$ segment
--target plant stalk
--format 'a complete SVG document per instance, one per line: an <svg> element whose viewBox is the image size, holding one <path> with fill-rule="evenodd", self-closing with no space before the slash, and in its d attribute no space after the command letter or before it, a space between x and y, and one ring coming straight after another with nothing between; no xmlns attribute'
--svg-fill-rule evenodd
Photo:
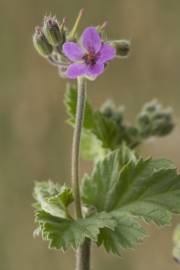
<svg viewBox="0 0 180 270"><path fill-rule="evenodd" d="M77 81L78 85L78 94L76 112L76 118L73 137L72 152L72 186L74 194L75 204L75 215L76 219L81 218L83 218L81 202L79 183L79 167L80 147L81 133L83 125L85 107L86 95L86 82L84 78L79 77ZM76 270L89 270L90 268L90 243L91 243L90 239L85 239L84 243L77 249L76 254Z"/></svg>
<svg viewBox="0 0 180 270"><path fill-rule="evenodd" d="M90 239L86 239L82 245L80 246L76 252L76 270L90 270L90 257L91 241Z"/></svg>
<svg viewBox="0 0 180 270"><path fill-rule="evenodd" d="M86 82L84 78L80 77L79 76L77 81L78 85L78 94L76 112L76 119L75 124L73 137L72 152L72 186L74 194L75 206L75 215L77 219L82 217L81 200L80 196L79 179L79 165L80 147L81 133L83 124L84 114L85 105L86 93Z"/></svg>

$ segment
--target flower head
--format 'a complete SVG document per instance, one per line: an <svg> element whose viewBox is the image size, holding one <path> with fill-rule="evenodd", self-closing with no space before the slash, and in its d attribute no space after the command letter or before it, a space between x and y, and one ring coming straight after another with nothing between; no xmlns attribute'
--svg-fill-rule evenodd
<svg viewBox="0 0 180 270"><path fill-rule="evenodd" d="M106 63L111 60L116 56L116 49L109 44L103 42L100 35L97 31L95 27L89 27L84 30L79 43L72 42L68 42L64 43L63 48L63 52L66 57L73 63L68 66L66 73L66 76L71 79L74 79L80 76L88 77L90 79L94 79L103 73Z"/></svg>

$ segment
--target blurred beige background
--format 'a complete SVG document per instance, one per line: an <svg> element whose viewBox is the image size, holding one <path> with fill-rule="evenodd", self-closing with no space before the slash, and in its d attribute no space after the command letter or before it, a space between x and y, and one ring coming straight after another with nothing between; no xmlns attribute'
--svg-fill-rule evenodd
<svg viewBox="0 0 180 270"><path fill-rule="evenodd" d="M98 24L105 20L109 21L108 31L111 38L129 38L132 42L132 50L131 57L127 60L113 62L109 70L94 83L89 83L89 96L95 106L99 105L108 97L114 99L118 105L122 103L127 106L127 119L132 120L134 115L144 102L156 97L165 105L171 105L174 109L177 126L173 133L164 139L159 139L152 143L146 143L141 150L144 156L162 156L173 160L180 169L180 42L180 0L174 0L93 0L89 1L71 0L12 0L0 0L0 214L0 270L25 270L74 269L74 258L72 252L65 254L47 249L47 244L39 239L32 239L33 228L32 197L33 182L37 179L50 179L62 182L69 181L71 143L72 129L64 123L66 118L63 102L65 82L58 77L57 70L38 55L33 48L31 39L34 27L42 21L43 15L51 13L57 15L59 19L66 15L71 26L78 11L83 6L86 10L81 27ZM147 239L134 251L126 251L123 258L106 255L103 249L98 250L94 247L93 258L93 269L154 270L175 270L180 268L173 261L171 256L173 228L180 218L175 219L172 227L168 227L162 230L149 226L151 237Z"/></svg>

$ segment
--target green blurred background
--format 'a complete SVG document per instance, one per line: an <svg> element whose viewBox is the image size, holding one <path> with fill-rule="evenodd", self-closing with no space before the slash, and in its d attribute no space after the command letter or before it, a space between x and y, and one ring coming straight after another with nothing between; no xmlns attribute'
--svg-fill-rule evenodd
<svg viewBox="0 0 180 270"><path fill-rule="evenodd" d="M102 0L81 1L77 0L50 0L0 0L0 213L0 270L25 270L36 269L40 270L57 269L74 269L74 259L72 251L65 254L47 249L47 244L39 239L32 239L33 224L32 199L33 182L37 179L49 179L62 182L69 181L69 177L72 131L65 123L66 118L63 97L65 89L65 82L58 77L57 70L38 55L33 48L31 39L34 27L42 21L43 15L51 13L57 15L59 19L67 15L69 26L72 24L80 8L84 7L86 11L80 28L90 25L95 25L105 20L109 21L108 31L111 38L126 38L132 41L132 52L129 60L114 61L108 71L95 82L89 84L88 94L94 105L99 106L107 97L115 100L117 104L125 104L127 108L127 119L131 121L144 102L156 97L165 105L173 106L177 124L176 128L170 136L150 142L144 144L141 150L144 156L162 156L173 160L180 169L180 105L180 14L180 0L116 0L112 1ZM145 240L143 244L138 246L136 251L126 251L122 258L106 255L103 249L97 250L94 246L93 257L93 269L99 269L148 270L152 269L163 270L175 270L180 268L174 262L171 255L172 245L172 233L178 218L173 221L173 226L160 230L152 226L148 226L152 236Z"/></svg>

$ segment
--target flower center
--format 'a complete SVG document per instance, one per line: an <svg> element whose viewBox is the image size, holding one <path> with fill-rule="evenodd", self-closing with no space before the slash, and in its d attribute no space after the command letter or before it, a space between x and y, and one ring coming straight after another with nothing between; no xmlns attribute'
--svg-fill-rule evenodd
<svg viewBox="0 0 180 270"><path fill-rule="evenodd" d="M85 54L84 59L87 65L95 65L96 63L96 55L94 53L88 52L90 53Z"/></svg>

